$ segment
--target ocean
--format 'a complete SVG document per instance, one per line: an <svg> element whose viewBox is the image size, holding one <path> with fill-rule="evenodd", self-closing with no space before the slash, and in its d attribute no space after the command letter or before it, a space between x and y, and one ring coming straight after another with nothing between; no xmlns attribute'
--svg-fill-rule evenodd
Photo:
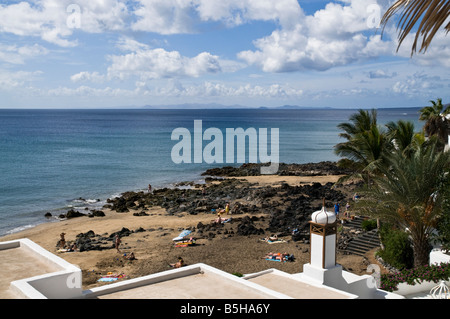
<svg viewBox="0 0 450 319"><path fill-rule="evenodd" d="M271 137L278 131L279 163L303 163L339 160L333 151L333 146L340 142L338 124L347 121L350 115L357 111L348 109L225 109L191 110L119 109L77 110L18 110L0 109L0 236L23 230L41 223L57 221L57 218L47 218L43 216L49 211L54 217L73 208L80 211L101 208L107 199L128 191L146 190L149 183L153 188L170 187L176 182L187 181L203 182L202 174L207 168L242 165L238 160L239 149L235 150L234 159L228 163L225 150L227 129L242 129L249 132L267 129L267 155L271 154ZM398 109L378 109L378 120L380 124L400 119L413 121L418 131L424 123L418 122L418 108L402 108ZM224 144L224 153L209 152L212 141ZM190 141L193 145L200 140L200 145L174 153L174 149ZM207 132L223 132L208 140L202 134ZM183 139L171 139L174 132L183 132ZM195 134L196 122L201 124L200 136ZM249 145L245 158L246 163L252 149ZM205 154L211 154L217 162L211 162ZM186 162L177 163L182 156ZM262 143L252 146L259 149Z"/></svg>

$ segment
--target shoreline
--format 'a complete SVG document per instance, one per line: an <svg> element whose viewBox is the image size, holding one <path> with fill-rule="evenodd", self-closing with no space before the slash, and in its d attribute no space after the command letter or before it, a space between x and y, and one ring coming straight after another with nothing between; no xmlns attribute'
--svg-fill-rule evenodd
<svg viewBox="0 0 450 319"><path fill-rule="evenodd" d="M19 233L47 223L57 223L65 220L65 218L60 218L59 215L65 215L68 211L72 209L85 212L83 211L101 210L108 200L119 197L124 193L130 191L128 188L121 191L115 191L109 195L99 196L97 199L78 197L75 193L73 199L63 199L62 202L67 202L66 206L57 208L51 207L34 212L30 211L23 214L31 216L29 218L34 220L34 222L19 224L1 232L0 235L0 242L4 236L5 237ZM169 188L176 188L180 181L173 179L175 180L161 184L158 188L158 186L154 189ZM201 175L202 171L198 171L195 175L197 181L204 181L204 179ZM138 188L131 191L137 192L146 191L144 188ZM49 218L44 216L48 213L52 215ZM104 204L97 205L102 202ZM77 202L81 204L76 205Z"/></svg>
<svg viewBox="0 0 450 319"><path fill-rule="evenodd" d="M131 278L167 270L170 263L174 263L180 255L189 264L202 262L231 273L251 273L270 268L275 268L291 273L302 272L302 265L309 261L309 243L303 239L294 240L290 233L293 225L282 224L298 222L297 226L303 226L313 212L320 206L321 198L306 201L301 199L300 191L320 196L322 193L347 199L353 188L343 188L344 195L330 189L340 175L327 175L315 176L298 174L290 176L271 175L253 176L220 176L216 178L205 178L206 196L198 186L156 190L151 194L133 191L123 193L121 198L132 196L125 206L118 205L120 200L110 200L109 207L102 209L104 216L81 216L55 222L47 222L19 232L0 237L0 242L26 237L82 269L84 289L105 284L96 281L109 272L126 274L125 278ZM96 249L62 253L58 253L56 245L63 231L67 242L72 244L90 231L90 242L101 243ZM364 274L368 264L364 257L338 254L338 260L344 267L358 274ZM283 264L266 261L261 257L274 250L283 250L295 255L295 261ZM175 247L172 240L184 229L191 229L197 245L191 247ZM214 223L219 208L224 208L226 201L231 203L231 222L219 225ZM260 239L277 232L286 243L270 245ZM111 235L122 231L121 253L115 250ZM136 260L126 260L123 254L135 253ZM332 206L328 202L327 209L331 210ZM118 208L129 211L118 212Z"/></svg>
<svg viewBox="0 0 450 319"><path fill-rule="evenodd" d="M84 211L101 210L108 200L119 197L124 193L129 192L146 192L146 188L138 188L133 190L127 189L120 191L115 191L110 195L105 195L95 199L91 198L84 198L74 194L73 199L65 199L61 202L67 202L66 207L50 208L34 212L24 213L36 221L33 223L25 223L3 231L0 235L0 241L4 237L22 232L46 223L57 223L66 219L58 217L72 209L80 211ZM264 177L265 175L260 174L260 167L267 164L259 163L255 164L252 163L239 166L227 166L217 167L205 170L200 170L194 174L195 180L182 181L175 179L156 186L156 189L193 187L205 184L208 178L216 179L226 177L233 177L243 179L247 177L251 180L257 176ZM318 182L327 182L325 175L319 175L325 172L314 170L322 164L325 164L325 170L330 168L331 160L326 162L298 164L296 163L281 163L277 174L265 176L275 176L279 182L283 181L284 177L292 173L292 168L297 166L306 167L306 171L310 173L316 173L313 175L293 175L296 176L305 176L315 177ZM339 175L343 174L346 170L338 170ZM52 217L45 217L46 213L51 213ZM266 185L271 185L271 182L267 182ZM103 203L100 207L97 203ZM76 205L77 201L81 205ZM338 179L334 179L333 182Z"/></svg>

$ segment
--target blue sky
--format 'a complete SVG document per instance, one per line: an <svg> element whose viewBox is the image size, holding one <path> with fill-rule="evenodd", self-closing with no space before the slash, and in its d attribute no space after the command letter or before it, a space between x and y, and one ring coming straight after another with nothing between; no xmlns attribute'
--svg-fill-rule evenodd
<svg viewBox="0 0 450 319"><path fill-rule="evenodd" d="M450 55L449 38L442 32L437 34L426 54L410 55L413 33L397 53L396 21L388 25L382 37L377 22L392 1L386 0L301 1L291 0L43 0L25 1L1 1L0 8L0 108L78 108L137 107L145 105L168 105L190 103L217 103L225 105L237 104L249 107L291 105L318 107L401 107L429 105L429 100L440 98L447 104L450 100Z"/></svg>

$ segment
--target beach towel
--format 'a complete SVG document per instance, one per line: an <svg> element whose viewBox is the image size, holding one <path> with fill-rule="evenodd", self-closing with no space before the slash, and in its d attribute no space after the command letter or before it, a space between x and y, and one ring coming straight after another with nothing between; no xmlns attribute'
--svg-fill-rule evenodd
<svg viewBox="0 0 450 319"><path fill-rule="evenodd" d="M177 247L186 247L195 245L195 242L194 241L190 241L188 242L177 242L174 244L176 248Z"/></svg>
<svg viewBox="0 0 450 319"><path fill-rule="evenodd" d="M177 237L173 238L173 241L180 241L182 240L192 232L191 230L183 230Z"/></svg>
<svg viewBox="0 0 450 319"><path fill-rule="evenodd" d="M281 260L273 258L266 258L266 260L270 261L285 262L287 261L285 260Z"/></svg>
<svg viewBox="0 0 450 319"><path fill-rule="evenodd" d="M99 279L98 278L98 282L110 282L118 280L118 278L112 277L103 277Z"/></svg>
<svg viewBox="0 0 450 319"><path fill-rule="evenodd" d="M72 249L58 249L57 252L59 253L74 252L76 251Z"/></svg>
<svg viewBox="0 0 450 319"><path fill-rule="evenodd" d="M288 242L282 239L279 239L274 241L270 240L267 240L267 243L271 244L282 243L286 243Z"/></svg>
<svg viewBox="0 0 450 319"><path fill-rule="evenodd" d="M120 278L124 278L127 276L123 274L112 274L110 271L106 276L102 276L99 280L98 278L98 282L110 282L118 280Z"/></svg>
<svg viewBox="0 0 450 319"><path fill-rule="evenodd" d="M276 257L280 257L281 255L280 253L276 253L278 254L274 254L270 259L270 257L265 259L269 261L285 262L288 261L294 261L294 255L290 254L289 256L289 254L285 256L284 255L284 260L277 259Z"/></svg>
<svg viewBox="0 0 450 319"><path fill-rule="evenodd" d="M274 241L269 239L264 238L259 240L262 241L266 242L270 244L285 243L287 243L287 241L282 239L279 239Z"/></svg>

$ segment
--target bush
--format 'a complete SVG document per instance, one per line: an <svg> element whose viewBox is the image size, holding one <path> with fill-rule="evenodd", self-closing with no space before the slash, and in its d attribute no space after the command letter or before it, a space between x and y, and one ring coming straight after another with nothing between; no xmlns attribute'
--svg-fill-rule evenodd
<svg viewBox="0 0 450 319"><path fill-rule="evenodd" d="M364 231L369 231L377 228L377 221L372 219L367 219L362 222L361 226Z"/></svg>
<svg viewBox="0 0 450 319"><path fill-rule="evenodd" d="M397 273L393 274L385 274L381 275L380 282L380 289L387 291L392 292L398 289L398 284L404 282L410 285L415 285L416 283L420 283L424 281L428 281L437 283L442 280L448 281L450 278L450 263L442 263L438 265L427 265L412 269L405 269Z"/></svg>
<svg viewBox="0 0 450 319"><path fill-rule="evenodd" d="M384 246L384 249L378 251L378 255L388 264L398 269L411 268L413 267L414 258L413 255L413 250L407 233L391 227L385 225L380 231L381 240Z"/></svg>
<svg viewBox="0 0 450 319"><path fill-rule="evenodd" d="M444 193L443 212L438 221L436 227L437 231L437 235L434 236L433 240L441 244L444 251L450 252L450 181L448 181L442 185Z"/></svg>
<svg viewBox="0 0 450 319"><path fill-rule="evenodd" d="M446 251L450 251L450 197L448 200L447 198L444 208L444 212L438 221L437 226L437 227L438 234L432 239L438 242L442 245L442 249Z"/></svg>

